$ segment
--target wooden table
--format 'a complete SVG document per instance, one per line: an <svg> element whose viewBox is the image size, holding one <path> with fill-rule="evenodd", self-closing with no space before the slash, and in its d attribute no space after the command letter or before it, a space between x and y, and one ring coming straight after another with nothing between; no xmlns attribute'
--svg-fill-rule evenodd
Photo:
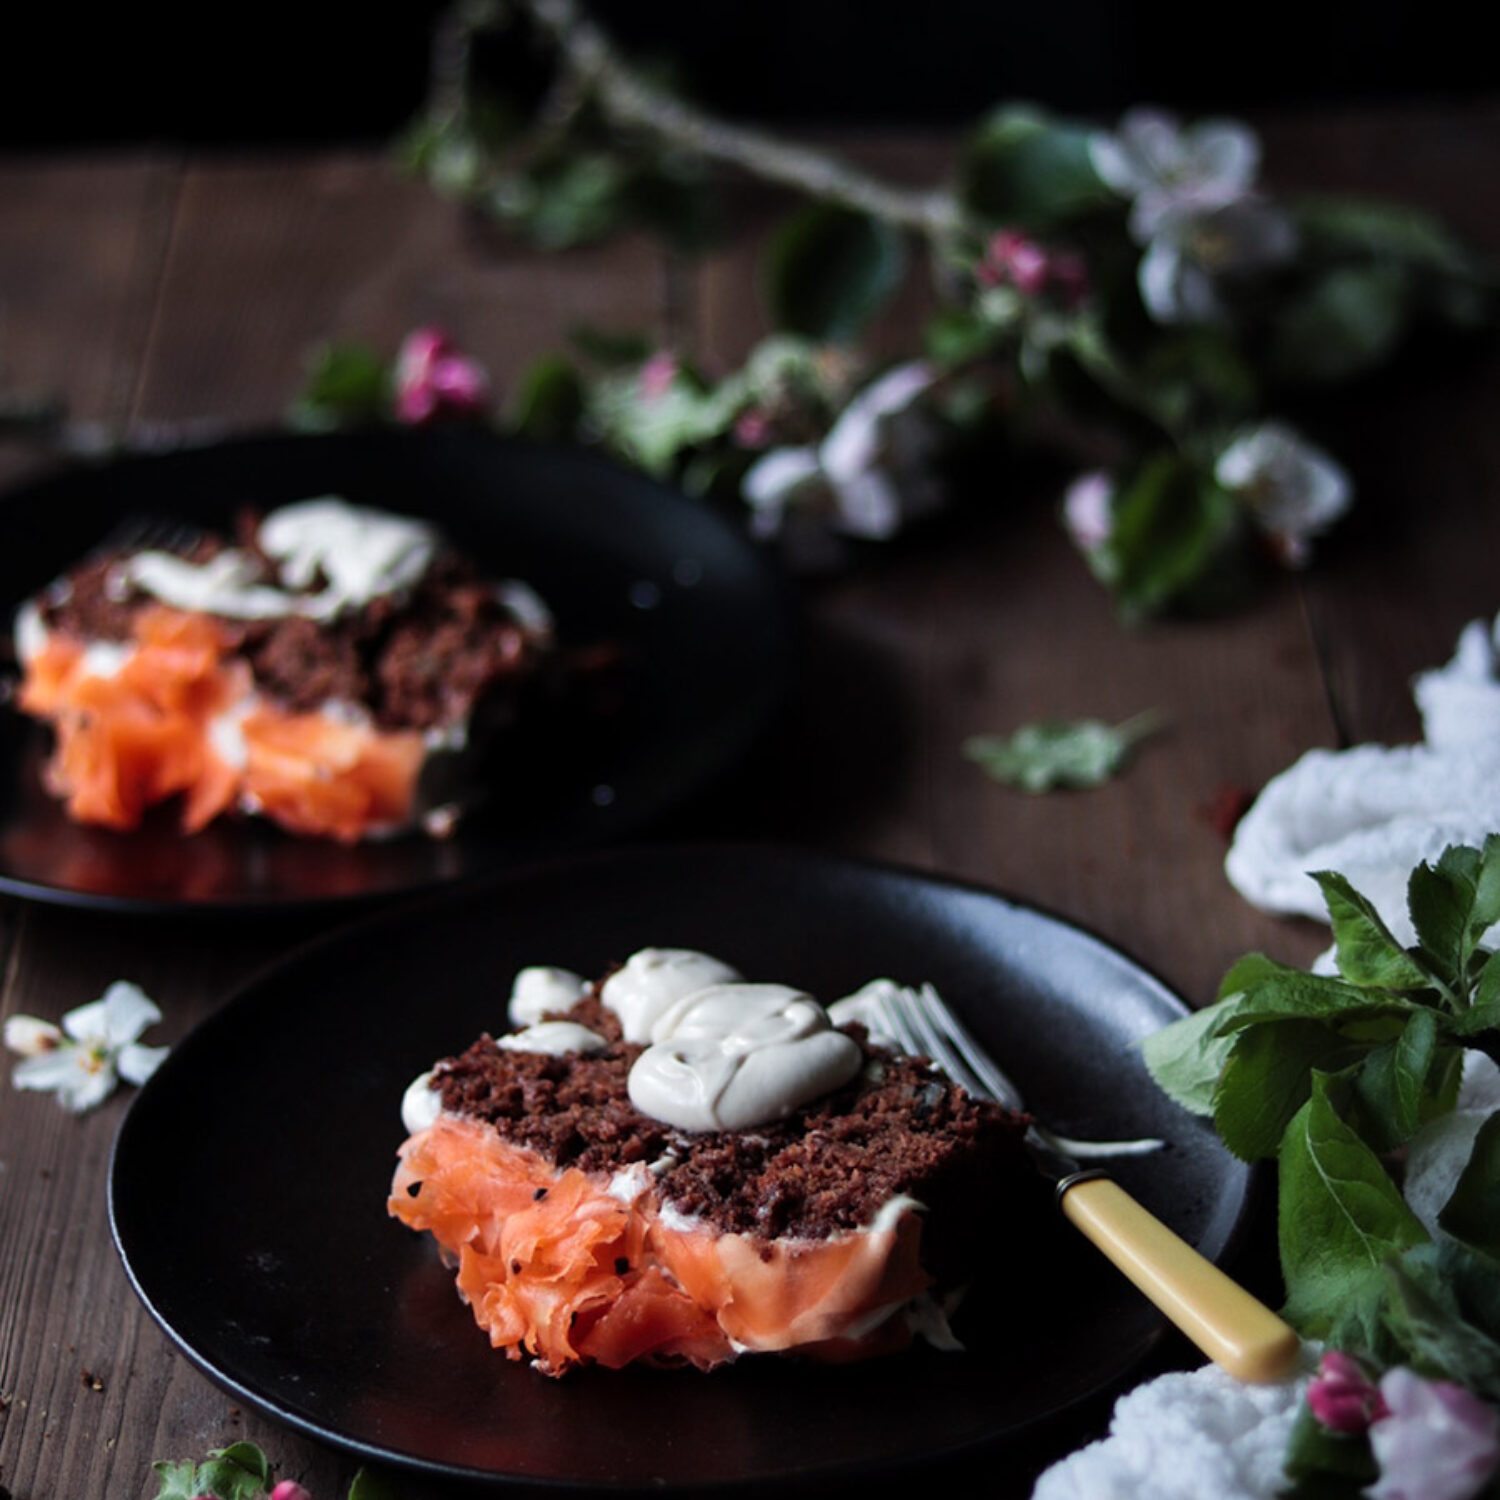
<svg viewBox="0 0 1500 1500"><path fill-rule="evenodd" d="M1228 791L1256 788L1310 746L1416 737L1410 675L1447 658L1463 623L1499 609L1500 361L1491 350L1443 367L1420 366L1333 405L1321 430L1355 471L1359 508L1304 576L1287 576L1243 614L1125 631L1035 495L997 472L994 504L808 591L807 672L796 718L744 785L679 822L675 835L773 838L890 860L983 883L1058 911L1119 944L1201 1005L1233 958L1252 948L1304 964L1323 946L1322 930L1254 912L1223 879L1224 837L1210 810ZM0 160L0 364L4 385L59 393L75 417L144 427L211 419L249 428L277 422L316 341L347 336L387 348L422 321L449 325L503 383L577 322L641 326L712 361L734 360L758 331L749 284L754 223L730 250L693 269L667 261L645 240L546 258L475 235L465 218L370 154L208 158L141 150L120 155ZM355 1463L239 1409L177 1354L132 1296L109 1240L105 1214L106 1158L129 1091L86 1117L67 1117L49 1098L0 1087L0 1494L23 1500L153 1495L152 1459L195 1456L244 1435L324 1500L343 1496ZM115 915L0 899L0 1011L58 1016L121 977L135 978L167 1011L160 1041L179 1039L252 969L330 923L315 916L234 922ZM1261 120L1273 185L1388 193L1439 211L1477 246L1500 253L1500 104ZM1121 781L1093 792L1033 799L990 783L957 753L964 736L1052 715L1122 719L1150 705L1170 724ZM1041 1461L1103 1431L1108 1405L1093 1405L1017 1462L990 1492L1023 1493ZM949 156L944 141L853 142L850 148L894 173L929 174ZM14 446L0 454L0 481L39 473L44 461ZM1161 1362L1191 1363L1190 1351L1168 1340Z"/></svg>

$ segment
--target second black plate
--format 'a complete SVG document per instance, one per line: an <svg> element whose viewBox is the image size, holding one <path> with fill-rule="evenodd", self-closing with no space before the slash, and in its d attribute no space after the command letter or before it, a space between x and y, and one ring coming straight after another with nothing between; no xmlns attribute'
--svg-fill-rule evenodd
<svg viewBox="0 0 1500 1500"><path fill-rule="evenodd" d="M1227 1155L1206 1123L1183 1114L1149 1083L1136 1043L1185 1011L1169 990L1117 951L1064 922L987 892L887 868L765 847L710 847L589 854L430 900L323 941L259 978L182 1042L136 1099L121 1128L111 1169L111 1223L129 1275L148 1308L188 1356L237 1397L324 1441L408 1468L501 1486L562 1484L617 1492L835 1479L989 1449L1120 1378L1150 1349L1164 1326L1152 1307L1056 1214L1038 1181L996 1183L1014 1206L1014 1223L954 1326L969 1352L923 1350L842 1368L755 1357L715 1372L586 1369L554 1382L490 1349L428 1242L385 1216L404 1087L417 1072L504 1024L505 1001L516 969L542 962L596 974L642 945L687 946L714 952L752 978L793 983L828 1001L879 975L938 986L1016 1080L1037 1115L1074 1137L1165 1137L1167 1150L1118 1163L1117 1177L1144 1203L1212 1258L1223 1253L1245 1205L1249 1170Z"/></svg>
<svg viewBox="0 0 1500 1500"><path fill-rule="evenodd" d="M55 901L138 909L280 907L405 893L644 829L697 796L744 756L779 708L789 668L792 626L780 578L739 529L706 506L641 475L574 449L536 446L468 430L376 430L323 436L267 435L70 471L0 499L0 518L9 544L0 552L0 636L18 603L60 574L126 519L147 515L227 529L237 512L325 494L434 521L491 576L524 579L552 605L565 647L617 650L621 663L609 686L612 709L522 726L489 801L445 841L415 836L350 846L289 836L262 824L224 819L190 839L178 834L174 808L159 808L140 830L126 834L74 825L40 785L48 734L0 706L0 890Z"/></svg>

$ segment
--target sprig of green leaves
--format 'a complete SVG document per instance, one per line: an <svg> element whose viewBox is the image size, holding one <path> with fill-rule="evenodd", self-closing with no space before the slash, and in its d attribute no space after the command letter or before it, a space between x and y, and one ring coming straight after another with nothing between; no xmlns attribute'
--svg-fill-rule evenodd
<svg viewBox="0 0 1500 1500"><path fill-rule="evenodd" d="M1278 1236L1288 1319L1304 1334L1354 1356L1377 1372L1402 1363L1428 1378L1454 1381L1491 1402L1500 1402L1500 1114L1483 1123L1463 1171L1437 1219L1443 1234L1435 1239L1407 1204L1398 1185L1400 1148L1456 1102L1463 1048L1476 1047L1500 1057L1500 965L1479 942L1500 917L1500 835L1491 835L1481 848L1453 847L1411 873L1407 903L1417 942L1402 946L1370 902L1340 874L1318 873L1333 928L1338 975L1312 975L1252 954L1230 968L1215 1004L1146 1039L1146 1064L1159 1085L1189 1111L1211 1116L1228 1147L1243 1158L1274 1157L1279 1165ZM1295 1495L1354 1495L1375 1473L1367 1438L1330 1433L1304 1410L1292 1433L1285 1466Z"/></svg>
<svg viewBox="0 0 1500 1500"><path fill-rule="evenodd" d="M265 1452L252 1442L242 1440L222 1449L211 1450L205 1461L160 1461L152 1465L160 1483L153 1500L265 1500L273 1485L272 1466ZM389 1478L361 1467L351 1482L346 1500L397 1500L398 1493Z"/></svg>
<svg viewBox="0 0 1500 1500"><path fill-rule="evenodd" d="M1211 1114L1229 1149L1247 1159L1277 1156L1285 1131L1313 1096L1315 1072L1338 1079L1348 1119L1377 1152L1391 1151L1407 1142L1423 1124L1452 1105L1463 1046L1500 1050L1500 969L1478 945L1481 935L1500 918L1500 836L1490 836L1483 849L1450 847L1435 865L1419 865L1409 883L1409 907L1418 942L1401 946L1372 905L1336 872L1316 873L1333 927L1338 976L1314 975L1254 954L1231 967L1214 1006L1146 1040L1145 1060L1159 1086L1190 1111Z"/></svg>
<svg viewBox="0 0 1500 1500"><path fill-rule="evenodd" d="M161 1482L156 1500L194 1500L198 1497L211 1496L216 1500L261 1500L272 1485L271 1466L265 1453L255 1444L244 1441L211 1452L202 1464L189 1461L161 1461L153 1466Z"/></svg>

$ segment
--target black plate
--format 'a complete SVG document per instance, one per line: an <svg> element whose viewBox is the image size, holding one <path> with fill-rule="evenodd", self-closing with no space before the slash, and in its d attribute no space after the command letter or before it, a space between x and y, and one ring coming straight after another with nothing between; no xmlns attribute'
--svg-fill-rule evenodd
<svg viewBox="0 0 1500 1500"><path fill-rule="evenodd" d="M136 908L269 906L359 899L410 891L644 829L689 802L741 759L773 717L782 699L790 654L790 617L779 576L738 528L701 503L577 449L541 447L470 431L378 431L322 436L266 435L67 472L0 499L0 639L18 603L56 577L127 518L150 514L223 527L245 506L266 507L324 493L433 520L487 571L528 581L552 604L565 646L618 646L622 663L607 684L608 703L523 726L492 773L494 797L445 841L413 836L352 847L289 836L256 822L223 820L191 839L178 835L173 809L158 809L140 831L126 834L74 826L40 785L49 734L0 707L0 890L54 901Z"/></svg>
<svg viewBox="0 0 1500 1500"><path fill-rule="evenodd" d="M1205 1123L1182 1113L1149 1084L1135 1042L1185 1011L1164 986L1111 947L1056 919L986 892L891 869L755 845L597 852L452 893L325 939L259 977L179 1045L127 1112L115 1148L110 1181L111 1225L129 1276L151 1312L191 1359L236 1396L329 1443L413 1469L504 1484L571 1484L609 1491L828 1479L992 1446L1116 1380L1146 1354L1163 1328L1158 1314L1054 1212L1037 1182L996 1185L1016 1200L1014 1237L997 1247L993 1279L955 1321L970 1353L926 1350L838 1368L754 1357L713 1373L587 1370L553 1382L490 1350L428 1242L384 1216L404 1086L433 1060L500 1026L514 970L541 961L596 974L642 945L689 945L718 954L753 978L792 982L829 1001L876 975L937 984L1014 1076L1035 1111L1072 1135L1163 1136L1168 1150L1119 1164L1118 1176L1151 1208L1212 1257L1224 1251L1247 1201L1248 1170L1227 1155Z"/></svg>

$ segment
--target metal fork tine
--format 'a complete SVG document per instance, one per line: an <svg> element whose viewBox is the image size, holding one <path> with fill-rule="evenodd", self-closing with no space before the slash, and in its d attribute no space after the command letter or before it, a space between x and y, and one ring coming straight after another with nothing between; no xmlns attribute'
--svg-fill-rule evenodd
<svg viewBox="0 0 1500 1500"><path fill-rule="evenodd" d="M188 523L154 515L135 514L126 517L112 530L101 546L101 551L129 551L158 550L179 553L190 552L206 535L202 529Z"/></svg>
<svg viewBox="0 0 1500 1500"><path fill-rule="evenodd" d="M880 1021L880 1028L894 1040L901 1051L910 1056L921 1054L923 1050L920 1040L910 1023L908 1009L904 1004L897 1003L889 994L877 991L872 995L872 1003Z"/></svg>
<svg viewBox="0 0 1500 1500"><path fill-rule="evenodd" d="M1024 1106L1020 1091L998 1066L929 982L919 993L922 1010L936 1028L941 1027L962 1055L965 1065L982 1083L983 1091L1009 1108L1019 1110Z"/></svg>
<svg viewBox="0 0 1500 1500"><path fill-rule="evenodd" d="M917 1003L911 1005L911 1022L921 1041L921 1051L932 1058L953 1081L970 1093L983 1097L995 1097L970 1064L970 1060L937 1023L942 1017L935 1017L925 996L917 996Z"/></svg>

